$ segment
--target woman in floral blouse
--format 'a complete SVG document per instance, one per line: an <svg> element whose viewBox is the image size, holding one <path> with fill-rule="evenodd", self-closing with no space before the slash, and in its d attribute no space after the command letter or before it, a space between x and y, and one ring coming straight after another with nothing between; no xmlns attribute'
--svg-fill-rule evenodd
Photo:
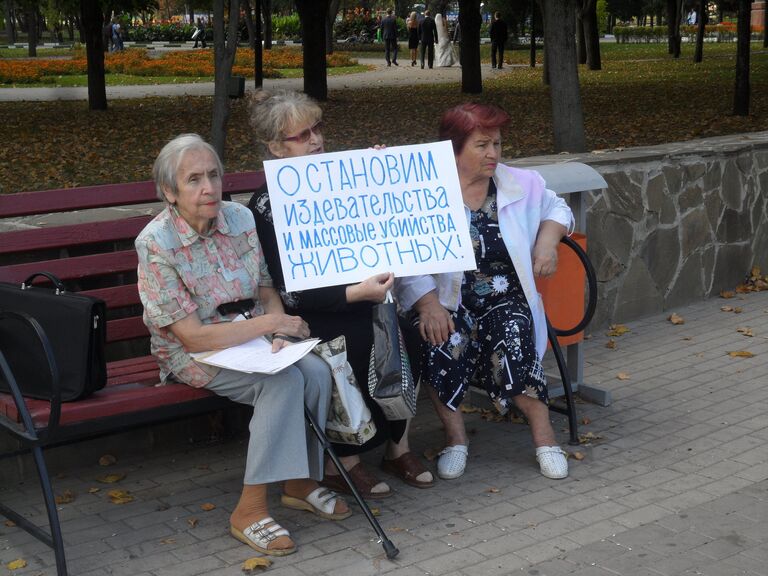
<svg viewBox="0 0 768 576"><path fill-rule="evenodd" d="M501 129L511 122L506 112L492 105L464 104L444 112L439 129L440 140L451 139L478 269L473 271L401 278L396 282L400 305L413 310L423 340L422 381L429 384L430 395L445 428L446 447L438 459L438 476L449 479L463 475L468 455L468 440L461 413L458 409L473 379L485 388L502 415L514 404L528 418L542 475L551 478L565 478L569 472L564 452L557 444L549 418L547 389L541 361L547 345L546 319L533 276L548 276L556 272L558 243L573 221L567 204L546 187L538 173L501 165Z"/></svg>
<svg viewBox="0 0 768 576"><path fill-rule="evenodd" d="M230 518L232 535L263 554L284 555L297 550L287 531L273 520L266 506L267 483L284 481L281 500L284 506L309 511L328 519L339 520L351 515L345 502L328 489L317 486L324 473L322 448L305 426L304 407L312 411L320 426L324 426L331 396L330 372L324 362L312 354L274 375L238 372L195 362L192 353L234 346L261 336L272 338L272 351L282 348L290 337L306 338L310 332L303 318L286 314L267 270L251 212L238 204L222 201L222 165L214 149L194 133L176 137L162 149L152 170L159 198L166 202L166 208L141 231L135 243L138 254L138 286L144 309L144 320L150 332L152 352L159 363L162 381L178 381L194 387L204 387L233 401L253 406L242 496ZM245 320L232 322L237 313L230 312L232 303L245 315Z"/></svg>

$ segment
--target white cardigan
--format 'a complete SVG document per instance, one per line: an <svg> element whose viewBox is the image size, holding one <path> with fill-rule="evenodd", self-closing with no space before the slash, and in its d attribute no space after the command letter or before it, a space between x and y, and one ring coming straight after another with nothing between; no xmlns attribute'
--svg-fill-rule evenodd
<svg viewBox="0 0 768 576"><path fill-rule="evenodd" d="M541 222L547 220L555 221L568 228L569 233L573 231L574 221L571 211L564 200L545 187L545 182L537 171L514 168L499 164L493 177L497 190L498 215L500 232L520 281L533 318L536 349L539 359L543 358L547 345L547 331L543 305L535 285L532 262L532 252ZM396 292L401 308L409 311L421 297L433 290L437 291L440 303L449 310L456 311L461 301L461 287L464 273L460 271L431 275L411 276L396 279ZM465 207L466 216L469 222L470 210Z"/></svg>

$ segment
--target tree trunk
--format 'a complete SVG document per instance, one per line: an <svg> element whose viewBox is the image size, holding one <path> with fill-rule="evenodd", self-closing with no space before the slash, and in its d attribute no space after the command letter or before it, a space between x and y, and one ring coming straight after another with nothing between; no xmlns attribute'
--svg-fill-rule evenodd
<svg viewBox="0 0 768 576"><path fill-rule="evenodd" d="M768 49L768 1L764 2L763 9L763 47Z"/></svg>
<svg viewBox="0 0 768 576"><path fill-rule="evenodd" d="M325 52L325 26L318 24L325 21L329 0L296 0L296 5L302 25L303 33L303 56L304 92L318 101L325 101L327 97L327 68Z"/></svg>
<svg viewBox="0 0 768 576"><path fill-rule="evenodd" d="M589 70L601 70L600 42L599 35L599 27L597 15L597 4L596 0L584 0L583 5L583 16L582 14L586 52L586 63Z"/></svg>
<svg viewBox="0 0 768 576"><path fill-rule="evenodd" d="M239 10L239 0L231 0L227 3L223 0L213 0L213 19L211 23L214 33L214 47L215 83L210 142L219 155L223 162L225 158L226 132L230 113L229 90L229 83L237 46ZM229 7L229 18L228 27L225 33L225 2Z"/></svg>
<svg viewBox="0 0 768 576"><path fill-rule="evenodd" d="M255 0L254 27L255 38L254 55L254 85L255 89L261 89L263 86L263 81L264 77L263 70L262 20L261 15L261 4L260 0Z"/></svg>
<svg viewBox="0 0 768 576"><path fill-rule="evenodd" d="M575 25L575 4L570 0L542 0L545 26L545 52L549 54L547 65L549 72L555 152L582 152L586 150L586 142L584 129L576 55L575 41L573 32Z"/></svg>
<svg viewBox="0 0 768 576"><path fill-rule="evenodd" d="M459 0L459 25L461 33L460 50L461 75L462 79L461 89L463 93L472 94L482 94L482 81L480 57L480 30L482 22L482 17L480 13L480 0Z"/></svg>
<svg viewBox="0 0 768 576"><path fill-rule="evenodd" d="M678 7L679 0L667 0L666 4L667 12L668 40L668 53L672 55L676 58L680 56L680 33L679 29L680 19L681 16Z"/></svg>
<svg viewBox="0 0 768 576"><path fill-rule="evenodd" d="M105 73L102 31L104 20L98 3L91 0L80 0L82 30L85 38L87 61L88 89L89 110L107 110L107 103L105 81Z"/></svg>
<svg viewBox="0 0 768 576"><path fill-rule="evenodd" d="M255 35L254 24L250 4L250 0L241 0L246 26L248 32L249 42L249 47L255 50ZM255 0L255 5L256 3L258 9L259 0Z"/></svg>
<svg viewBox="0 0 768 576"><path fill-rule="evenodd" d="M577 62L580 64L586 64L587 60L587 50L585 44L585 32L583 16L584 10L580 7L576 12L576 32Z"/></svg>
<svg viewBox="0 0 768 576"><path fill-rule="evenodd" d="M14 24L14 19L13 0L5 0L4 5L4 12L6 35L7 42L10 44L15 44L16 40L16 30Z"/></svg>
<svg viewBox="0 0 768 576"><path fill-rule="evenodd" d="M531 3L530 30L530 48L529 52L530 66L531 68L535 68L536 64L536 42L535 29L536 18L535 20L536 12L536 0L532 0Z"/></svg>
<svg viewBox="0 0 768 576"><path fill-rule="evenodd" d="M749 75L750 53L750 32L751 0L739 0L738 5L737 44L736 69L734 101L734 114L740 116L745 116L749 115L750 96L750 79Z"/></svg>
<svg viewBox="0 0 768 576"><path fill-rule="evenodd" d="M697 30L695 51L694 58L694 63L700 63L703 59L703 48L705 29L705 24L706 20L705 16L707 5L707 0L699 0L699 5L698 10L699 16L697 22Z"/></svg>
<svg viewBox="0 0 768 576"><path fill-rule="evenodd" d="M27 6L26 16L28 32L28 57L37 57L38 30L37 2L30 2Z"/></svg>
<svg viewBox="0 0 768 576"><path fill-rule="evenodd" d="M340 6L340 0L330 0L328 10L326 17L326 54L333 54L333 49L334 37L333 28Z"/></svg>
<svg viewBox="0 0 768 576"><path fill-rule="evenodd" d="M548 35L547 30L548 20L544 14L546 7L543 0L538 0L539 4L542 21L542 33L544 49L543 52L542 81L545 86L550 86L549 69L549 51L547 48L546 40Z"/></svg>
<svg viewBox="0 0 768 576"><path fill-rule="evenodd" d="M261 1L262 7L261 13L264 15L264 50L270 50L272 46L272 19L271 0L256 0Z"/></svg>
<svg viewBox="0 0 768 576"><path fill-rule="evenodd" d="M190 2L187 6L188 10L188 14L189 20L190 25L194 25L196 24L194 8L194 5Z"/></svg>

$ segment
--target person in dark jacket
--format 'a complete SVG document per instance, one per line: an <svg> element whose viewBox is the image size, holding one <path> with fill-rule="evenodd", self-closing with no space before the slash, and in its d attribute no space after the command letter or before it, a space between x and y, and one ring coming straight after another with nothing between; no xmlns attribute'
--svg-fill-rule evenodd
<svg viewBox="0 0 768 576"><path fill-rule="evenodd" d="M425 59L425 53L426 51L428 67L432 70L434 61L434 47L438 40L437 29L434 19L431 17L429 9L424 11L424 18L419 25L419 39L421 46L420 50L421 68L424 69Z"/></svg>
<svg viewBox="0 0 768 576"><path fill-rule="evenodd" d="M385 45L385 58L387 62L387 66L391 66L393 62L395 66L398 66L397 58L398 50L398 40L397 21L392 9L387 9L387 15L382 21L380 27Z"/></svg>
<svg viewBox="0 0 768 576"><path fill-rule="evenodd" d="M508 38L508 30L507 25L501 17L501 13L497 11L494 15L494 20L490 27L491 51L491 60L492 68L497 68L497 52L498 54L498 69L502 69L504 58L504 50L505 44Z"/></svg>

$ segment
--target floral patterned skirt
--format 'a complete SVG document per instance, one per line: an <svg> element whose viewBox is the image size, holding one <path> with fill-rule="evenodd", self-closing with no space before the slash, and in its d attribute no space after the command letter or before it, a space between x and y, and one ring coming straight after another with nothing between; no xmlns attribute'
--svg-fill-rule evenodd
<svg viewBox="0 0 768 576"><path fill-rule="evenodd" d="M514 396L524 394L548 404L548 393L544 372L535 350L533 323L527 304L513 301L494 305L485 311L471 310L461 305L452 316L456 330L440 347L425 343L422 361L422 380L433 387L444 404L455 411L461 403L470 383L484 388L501 414L505 414L509 409Z"/></svg>

